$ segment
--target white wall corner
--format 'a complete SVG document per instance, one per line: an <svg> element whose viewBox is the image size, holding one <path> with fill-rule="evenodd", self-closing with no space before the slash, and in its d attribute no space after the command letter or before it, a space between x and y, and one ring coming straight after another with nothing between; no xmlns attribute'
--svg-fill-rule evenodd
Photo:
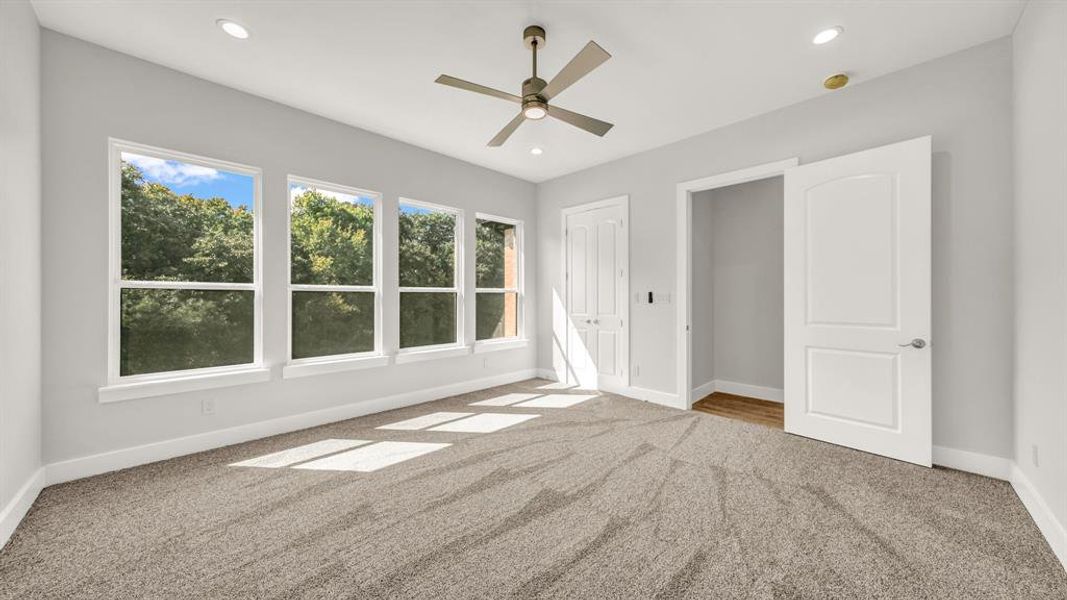
<svg viewBox="0 0 1067 600"><path fill-rule="evenodd" d="M509 373L361 401L345 405L267 420L234 427L51 463L46 466L46 482L50 485L209 450L221 447L377 413L534 378L537 374L537 369L524 369Z"/></svg>
<svg viewBox="0 0 1067 600"><path fill-rule="evenodd" d="M1005 481L1010 481L1013 465L1013 460L1007 458L983 454L941 446L933 446L933 463L936 465Z"/></svg>
<svg viewBox="0 0 1067 600"><path fill-rule="evenodd" d="M1053 512L1024 473L1018 466L1013 464L1011 470L1010 482L1013 488L1063 567L1067 571L1067 529L1064 524L1060 523Z"/></svg>
<svg viewBox="0 0 1067 600"><path fill-rule="evenodd" d="M46 480L46 472L43 467L36 470L32 476L27 480L0 513L0 548L6 545L17 527L29 510L43 488Z"/></svg>

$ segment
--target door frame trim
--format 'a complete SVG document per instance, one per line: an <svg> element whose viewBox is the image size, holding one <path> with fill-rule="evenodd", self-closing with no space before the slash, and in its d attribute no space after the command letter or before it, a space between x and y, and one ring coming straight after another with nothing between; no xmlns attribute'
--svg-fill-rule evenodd
<svg viewBox="0 0 1067 600"><path fill-rule="evenodd" d="M622 283L625 290L625 300L621 306L623 325L621 330L623 355L621 359L622 367L622 385L627 389L630 385L630 322L631 318L630 303L630 235L629 194L622 194L583 204L561 208L561 227L560 231L562 243L560 255L563 284L562 302L565 319L568 325L564 333L562 348L564 359L563 372L560 381L564 383L570 383L573 373L566 353L569 346L570 327L569 318L569 283L568 262L569 242L567 238L567 220L569 216L603 208L617 206L623 208L624 218L623 225L625 249L623 260L623 272Z"/></svg>
<svg viewBox="0 0 1067 600"><path fill-rule="evenodd" d="M691 266L692 240L692 195L695 193L783 175L786 170L799 165L799 158L794 157L678 183L676 187L676 221L675 234L677 242L676 303L676 362L677 375L676 384L678 403L677 408L690 409L693 403L692 390L691 349L692 343L689 328L692 322L691 305L692 270Z"/></svg>

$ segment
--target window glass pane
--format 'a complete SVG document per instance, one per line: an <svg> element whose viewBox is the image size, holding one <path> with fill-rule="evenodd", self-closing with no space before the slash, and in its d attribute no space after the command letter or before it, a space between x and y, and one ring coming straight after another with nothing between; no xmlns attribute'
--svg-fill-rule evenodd
<svg viewBox="0 0 1067 600"><path fill-rule="evenodd" d="M255 185L253 177L199 165L123 152L121 180L122 278L128 280L225 282L252 283L254 270L253 206Z"/></svg>
<svg viewBox="0 0 1067 600"><path fill-rule="evenodd" d="M313 187L299 182L291 182L289 187L291 207L291 280L293 284L341 285L373 285L373 250L374 198L347 194Z"/></svg>
<svg viewBox="0 0 1067 600"><path fill-rule="evenodd" d="M210 291L188 290L122 289L121 294L120 370L121 376L252 363L254 359L254 291Z"/></svg>
<svg viewBox="0 0 1067 600"><path fill-rule="evenodd" d="M514 337L518 335L518 294L511 292L506 293L478 293L476 301L476 340L509 337Z"/></svg>
<svg viewBox="0 0 1067 600"><path fill-rule="evenodd" d="M296 359L374 351L374 322L375 294L371 292L299 292L293 292L292 305L292 358Z"/></svg>
<svg viewBox="0 0 1067 600"><path fill-rule="evenodd" d="M446 293L402 292L400 296L400 348L428 345L456 343L456 293Z"/></svg>
<svg viewBox="0 0 1067 600"><path fill-rule="evenodd" d="M516 225L478 219L476 225L476 288L506 288L513 289L518 287L516 231Z"/></svg>
<svg viewBox="0 0 1067 600"><path fill-rule="evenodd" d="M404 287L453 287L455 280L455 237L456 215L448 212L431 210L401 203L399 213L399 286Z"/></svg>

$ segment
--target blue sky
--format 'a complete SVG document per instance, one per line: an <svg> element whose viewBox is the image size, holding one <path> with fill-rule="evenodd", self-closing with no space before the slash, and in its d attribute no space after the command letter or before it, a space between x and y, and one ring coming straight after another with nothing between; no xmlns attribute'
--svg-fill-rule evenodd
<svg viewBox="0 0 1067 600"><path fill-rule="evenodd" d="M422 215L423 214L430 214L436 211L421 207L407 204L401 203L399 207L400 212L406 214Z"/></svg>
<svg viewBox="0 0 1067 600"><path fill-rule="evenodd" d="M252 176L240 174L174 160L167 160L124 152L121 159L138 167L144 176L145 181L165 185L179 195L190 195L200 198L222 198L228 201L231 206L245 208L251 212L254 199L254 180Z"/></svg>

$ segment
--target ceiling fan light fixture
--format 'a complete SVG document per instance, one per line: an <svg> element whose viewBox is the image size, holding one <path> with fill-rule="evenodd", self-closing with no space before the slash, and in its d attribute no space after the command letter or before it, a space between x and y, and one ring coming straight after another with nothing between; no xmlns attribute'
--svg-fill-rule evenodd
<svg viewBox="0 0 1067 600"><path fill-rule="evenodd" d="M544 103L537 101L532 101L524 104L523 108L523 112L526 118L534 120L538 120L543 118L548 115L547 107Z"/></svg>

